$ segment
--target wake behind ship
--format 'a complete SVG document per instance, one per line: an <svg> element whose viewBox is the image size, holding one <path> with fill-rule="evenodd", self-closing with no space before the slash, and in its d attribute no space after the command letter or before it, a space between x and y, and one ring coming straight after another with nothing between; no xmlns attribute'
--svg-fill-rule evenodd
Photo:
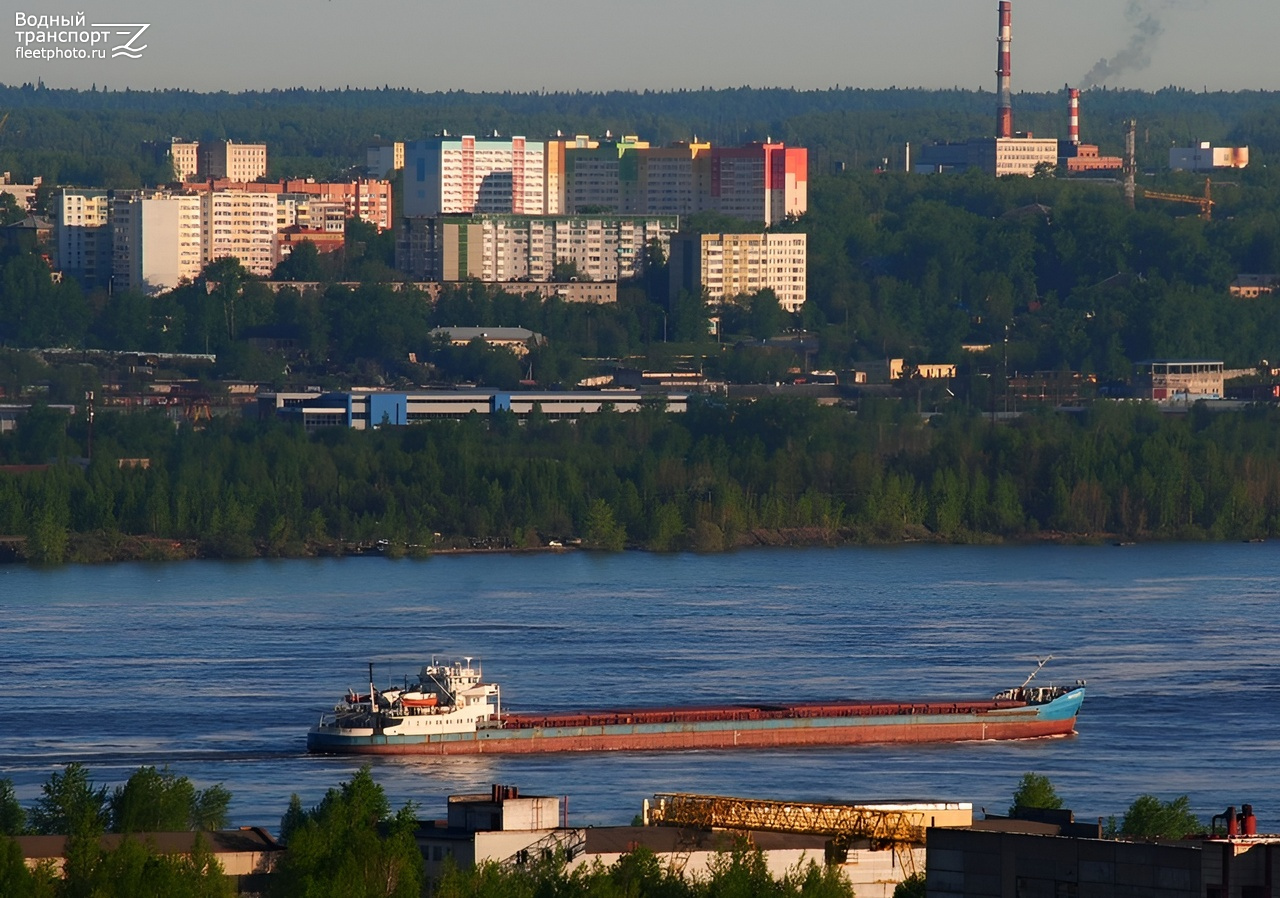
<svg viewBox="0 0 1280 898"><path fill-rule="evenodd" d="M499 685L483 681L480 667L469 658L462 663L423 665L417 682L402 689L375 690L371 664L369 694L350 693L307 734L307 749L314 753L349 754L430 755L751 748L1022 739L1072 734L1085 692L1083 680L1071 687L1031 685L1048 658L1019 686L987 700L948 700L734 705L538 713L503 713Z"/></svg>

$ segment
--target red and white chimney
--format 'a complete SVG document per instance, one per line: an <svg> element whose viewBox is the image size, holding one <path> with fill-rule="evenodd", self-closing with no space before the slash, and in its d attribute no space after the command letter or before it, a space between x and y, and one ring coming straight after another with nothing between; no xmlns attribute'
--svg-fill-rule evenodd
<svg viewBox="0 0 1280 898"><path fill-rule="evenodd" d="M1011 0L1001 0L999 8L998 65L997 71L998 83L997 138L1011 138L1013 134L1013 122L1011 88Z"/></svg>
<svg viewBox="0 0 1280 898"><path fill-rule="evenodd" d="M1068 87L1068 103L1069 107L1068 136L1069 142L1074 146L1080 146L1079 108L1080 100L1080 90Z"/></svg>

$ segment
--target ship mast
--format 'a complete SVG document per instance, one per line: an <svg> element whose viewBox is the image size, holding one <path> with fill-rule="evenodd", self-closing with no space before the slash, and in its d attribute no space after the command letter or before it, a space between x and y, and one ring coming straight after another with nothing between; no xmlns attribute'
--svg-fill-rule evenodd
<svg viewBox="0 0 1280 898"><path fill-rule="evenodd" d="M1049 661L1053 660L1053 656L1049 655L1043 660L1037 659L1037 668L1030 674L1019 688L1026 688Z"/></svg>

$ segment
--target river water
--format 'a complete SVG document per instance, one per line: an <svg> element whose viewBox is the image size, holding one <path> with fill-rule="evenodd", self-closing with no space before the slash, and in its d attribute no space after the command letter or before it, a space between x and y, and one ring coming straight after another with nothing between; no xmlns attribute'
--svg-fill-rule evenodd
<svg viewBox="0 0 1280 898"><path fill-rule="evenodd" d="M347 690L367 681L366 662L375 661L379 685L401 681L431 658L478 657L511 710L846 698L979 698L1020 683L1040 656L1055 656L1040 680L1090 683L1076 736L1057 739L930 746L372 760L374 774L396 806L412 799L425 817L443 817L446 796L510 783L528 794L567 794L571 823L626 824L653 792L684 791L788 799L967 801L1003 814L1023 772L1047 774L1080 820L1122 813L1135 796L1149 792L1166 799L1186 793L1202 818L1251 801L1264 831L1280 832L1280 543L1075 547L908 547L749 551L716 556L583 553L436 557L424 561L371 559L137 564L52 569L0 568L0 777L11 777L24 804L34 801L48 775L70 760L83 761L98 784L117 785L140 765L165 765L203 786L221 781L233 794L232 823L275 826L295 791L308 806L358 768L360 760L305 755L305 730Z"/></svg>

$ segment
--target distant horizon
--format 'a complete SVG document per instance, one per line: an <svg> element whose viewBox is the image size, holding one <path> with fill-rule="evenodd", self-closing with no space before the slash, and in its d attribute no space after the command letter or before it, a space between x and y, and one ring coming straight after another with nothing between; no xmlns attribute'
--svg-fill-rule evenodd
<svg viewBox="0 0 1280 898"><path fill-rule="evenodd" d="M953 93L995 96L995 90L986 86L966 87L956 85L947 87L906 86L868 87L841 84L815 87L798 87L774 85L740 85L654 88L570 88L554 90L502 88L480 89L452 88L424 88L401 85L354 86L296 85L268 87L249 87L237 90L178 87L113 87L108 84L88 86L57 86L39 82L7 83L0 81L0 90L20 91L28 87L38 90L75 93L104 93L121 94L186 93L205 96L285 93L299 91L318 93L370 92L411 93L430 95L446 95L451 94L537 96L626 94L639 96L690 93L712 93L743 90L774 91L807 94L846 92L884 93L895 92ZM1096 92L1154 95L1170 91L1201 96L1225 94L1280 94L1280 88L1197 89L1174 85L1151 89L1106 85L1098 85L1081 91L1085 94ZM1014 96L1054 96L1067 90L1065 86L1056 89L1036 90L1014 90Z"/></svg>
<svg viewBox="0 0 1280 898"><path fill-rule="evenodd" d="M483 4L428 5L412 0L329 0L325 2L222 0L213 25L203 7L179 7L156 0L113 0L75 5L29 4L40 12L14 12L10 49L0 54L0 83L18 85L41 80L52 89L88 89L94 84L139 91L175 88L201 93L283 91L300 84L331 90L399 84L407 90L530 93L675 91L757 84L807 91L847 86L868 90L902 89L995 91L997 0L900 0L892 4L850 4L834 0L797 0L785 6L764 0L652 0L643 7L551 0L536 9L504 0ZM1271 64L1273 36L1280 32L1280 4L1267 0L1083 0L1069 5L1013 0L1012 75L1014 92L1045 93L1066 84L1156 92L1167 87L1218 93L1280 90L1280 69Z"/></svg>

